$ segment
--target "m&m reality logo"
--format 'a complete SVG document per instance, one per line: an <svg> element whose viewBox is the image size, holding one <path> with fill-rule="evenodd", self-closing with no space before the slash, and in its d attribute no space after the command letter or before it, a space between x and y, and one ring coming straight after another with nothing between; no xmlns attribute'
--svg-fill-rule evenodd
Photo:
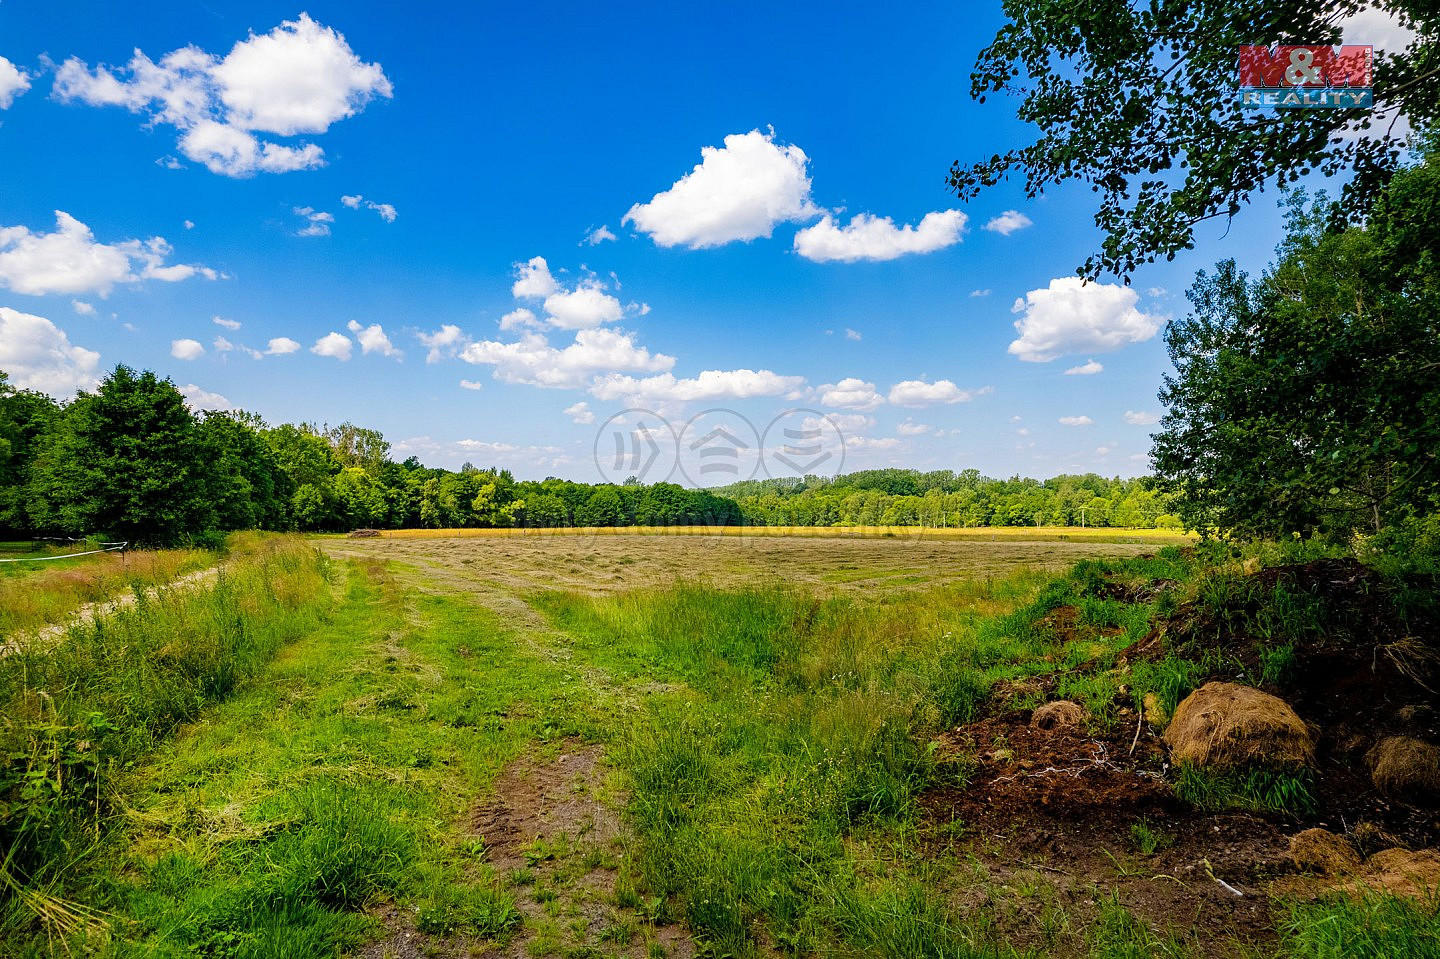
<svg viewBox="0 0 1440 959"><path fill-rule="evenodd" d="M1337 48L1326 45L1282 45L1278 46L1241 46L1239 58L1239 91L1242 107L1250 109L1277 108L1320 108L1343 109L1371 107L1373 103L1372 77L1373 46L1348 45Z"/></svg>

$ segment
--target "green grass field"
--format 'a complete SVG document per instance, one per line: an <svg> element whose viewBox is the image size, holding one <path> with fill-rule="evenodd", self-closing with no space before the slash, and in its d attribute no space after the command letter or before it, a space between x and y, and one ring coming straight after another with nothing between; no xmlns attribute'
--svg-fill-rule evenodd
<svg viewBox="0 0 1440 959"><path fill-rule="evenodd" d="M70 632L61 642L0 660L0 748L10 757L0 784L0 954L26 958L64 954L128 957L717 956L1422 956L1440 935L1433 908L1397 900L1276 900L1268 933L1239 942L1193 922L1170 925L1145 919L1147 877L1132 864L1063 888L1059 861L1001 875L952 841L966 825L932 821L924 797L967 782L973 761L934 747L938 735L975 715L993 691L1077 663L1065 694L1087 704L1098 722L1118 721L1114 658L1146 633L1150 608L1087 597L1095 577L1191 583L1202 568L1176 551L1146 558L1135 544L578 537L370 540L266 538L237 549L211 588L160 593ZM1076 633L1063 647L1032 623L1061 605L1078 609ZM1137 848L1163 849L1165 828L1141 823ZM1160 695L1177 695L1158 672L1148 680Z"/></svg>

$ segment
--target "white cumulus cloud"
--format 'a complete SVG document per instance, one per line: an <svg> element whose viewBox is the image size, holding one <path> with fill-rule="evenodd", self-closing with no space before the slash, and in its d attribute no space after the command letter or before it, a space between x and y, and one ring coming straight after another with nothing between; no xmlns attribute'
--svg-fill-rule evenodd
<svg viewBox="0 0 1440 959"><path fill-rule="evenodd" d="M900 423L895 429L901 436L911 436L924 435L933 432L934 428L930 425L908 421Z"/></svg>
<svg viewBox="0 0 1440 959"><path fill-rule="evenodd" d="M95 307L90 303L76 299L72 301L72 307L77 314L88 316L95 316L97 312Z"/></svg>
<svg viewBox="0 0 1440 959"><path fill-rule="evenodd" d="M986 387L976 390L962 390L954 383L946 378L931 382L920 380L909 380L896 383L890 390L888 396L889 402L895 405L910 408L917 408L941 404L951 404L969 402L977 396L991 392L991 387Z"/></svg>
<svg viewBox="0 0 1440 959"><path fill-rule="evenodd" d="M884 403L884 398L876 391L875 384L856 377L847 377L834 384L826 384L817 388L822 405L835 408L865 411L872 410Z"/></svg>
<svg viewBox="0 0 1440 959"><path fill-rule="evenodd" d="M984 229L1007 236L1017 231L1033 225L1032 221L1024 214L1015 210L1008 210L990 220L985 224Z"/></svg>
<svg viewBox="0 0 1440 959"><path fill-rule="evenodd" d="M56 211L56 230L51 233L33 233L26 226L0 227L0 285L16 293L30 295L94 293L104 297L118 284L155 280L173 282L199 275L217 280L221 274L207 267L183 264L165 265L173 249L162 236L143 241L134 238L111 244L98 243L88 226L64 211Z"/></svg>
<svg viewBox="0 0 1440 959"><path fill-rule="evenodd" d="M332 331L317 340L310 350L314 354L321 356L330 357L342 361L347 361L351 358L353 345L352 341L343 334Z"/></svg>
<svg viewBox="0 0 1440 959"><path fill-rule="evenodd" d="M1104 366L1098 362L1090 358L1086 363L1069 368L1064 371L1064 375L1094 375L1104 371Z"/></svg>
<svg viewBox="0 0 1440 959"><path fill-rule="evenodd" d="M1093 421L1089 416L1083 415L1077 416L1065 416L1058 419L1059 423L1067 426L1076 427L1092 425Z"/></svg>
<svg viewBox="0 0 1440 959"><path fill-rule="evenodd" d="M601 226L587 232L583 243L591 246L595 246L607 241L615 241L618 237L603 224Z"/></svg>
<svg viewBox="0 0 1440 959"><path fill-rule="evenodd" d="M451 324L444 324L440 329L432 333L418 332L417 337L429 351L426 358L426 363L435 363L447 358L453 357L470 341L458 326Z"/></svg>
<svg viewBox="0 0 1440 959"><path fill-rule="evenodd" d="M403 356L403 352L396 348L382 328L380 324L372 324L368 326L362 326L359 322L352 320L347 325L347 329L352 333L360 344L364 354L377 353L384 356L398 359Z"/></svg>
<svg viewBox="0 0 1440 959"><path fill-rule="evenodd" d="M542 299L559 290L559 285L552 275L544 257L537 256L524 263L515 264L515 280L512 286L512 295L517 299Z"/></svg>
<svg viewBox="0 0 1440 959"><path fill-rule="evenodd" d="M98 383L97 369L100 357L98 352L74 345L69 341L68 336L48 319L0 306L0 369L9 375L11 385L17 388L37 390L58 398L67 398L78 390L94 388Z"/></svg>
<svg viewBox="0 0 1440 959"><path fill-rule="evenodd" d="M1164 322L1164 317L1142 312L1135 307L1139 295L1131 288L1099 282L1086 283L1076 276L1051 279L1047 288L1029 291L1024 297L1016 300L1011 312L1024 314L1014 325L1020 336L1008 346L1008 352L1026 362L1047 362L1066 354L1109 352L1153 338Z"/></svg>
<svg viewBox="0 0 1440 959"><path fill-rule="evenodd" d="M1158 423L1160 418L1158 414L1146 411L1126 411L1124 414L1124 420L1127 424L1134 425L1153 425Z"/></svg>
<svg viewBox="0 0 1440 959"><path fill-rule="evenodd" d="M588 401L580 401L564 409L564 413L572 418L573 422L586 425L594 423L596 418L594 412L589 409Z"/></svg>
<svg viewBox="0 0 1440 959"><path fill-rule="evenodd" d="M965 231L966 215L957 209L929 213L915 226L907 224L898 228L889 217L880 218L864 213L854 216L848 225L841 227L828 213L817 223L796 233L793 243L795 251L807 259L817 262L887 261L909 254L929 253L959 243Z"/></svg>
<svg viewBox="0 0 1440 959"><path fill-rule="evenodd" d="M222 411L235 409L233 403L223 395L203 389L195 384L191 383L176 387L193 410L213 410Z"/></svg>
<svg viewBox="0 0 1440 959"><path fill-rule="evenodd" d="M282 336L270 339L267 344L266 355L284 355L296 352L302 349L302 344L291 338Z"/></svg>
<svg viewBox="0 0 1440 959"><path fill-rule="evenodd" d="M756 131L725 136L723 147L702 147L702 161L668 189L655 195L649 202L632 205L621 224L632 223L661 247L683 246L699 249L770 236L777 223L807 220L822 212L810 200L811 182L807 172L808 157L800 147L777 144L772 133Z"/></svg>
<svg viewBox="0 0 1440 959"><path fill-rule="evenodd" d="M483 383L467 379L461 379L458 384L464 389L474 391L478 391L483 389Z"/></svg>
<svg viewBox="0 0 1440 959"><path fill-rule="evenodd" d="M4 57L0 55L0 110L8 109L16 99L30 88L29 78L10 61Z"/></svg>
<svg viewBox="0 0 1440 959"><path fill-rule="evenodd" d="M550 325L561 329L574 330L591 328L621 319L625 312L619 300L605 292L605 287L597 281L584 280L574 290L560 290L545 297L544 304Z"/></svg>
<svg viewBox="0 0 1440 959"><path fill-rule="evenodd" d="M768 370L737 369L733 370L707 370L692 378L678 378L669 372L640 379L614 372L597 378L590 387L591 394L603 401L624 401L639 405L742 399L790 394L804 386L804 377L783 376Z"/></svg>
<svg viewBox="0 0 1440 959"><path fill-rule="evenodd" d="M285 137L325 133L332 124L360 112L376 97L392 97L392 86L379 64L361 62L340 33L301 14L297 20L283 22L270 32L237 42L223 59L192 45L170 52L157 63L137 49L126 67L89 66L73 57L58 67L53 93L60 101L77 101L96 106L119 106L177 129L180 152L216 173L237 177L310 168L324 164L324 151L314 143L284 144L257 138L256 133Z"/></svg>
<svg viewBox="0 0 1440 959"><path fill-rule="evenodd" d="M515 342L480 341L467 344L459 353L461 359L471 364L492 366L495 378L504 382L551 388L581 389L598 373L610 371L652 372L671 369L676 358L662 354L651 354L647 348L636 345L630 333L609 328L578 330L573 343L561 348L553 347L542 333L528 332Z"/></svg>
<svg viewBox="0 0 1440 959"><path fill-rule="evenodd" d="M203 344L196 340L188 338L172 340L170 352L173 358L188 361L192 361L204 355L205 351Z"/></svg>
<svg viewBox="0 0 1440 959"><path fill-rule="evenodd" d="M240 329L242 325L239 321L228 319L217 315L212 317L212 322L216 325L232 331Z"/></svg>

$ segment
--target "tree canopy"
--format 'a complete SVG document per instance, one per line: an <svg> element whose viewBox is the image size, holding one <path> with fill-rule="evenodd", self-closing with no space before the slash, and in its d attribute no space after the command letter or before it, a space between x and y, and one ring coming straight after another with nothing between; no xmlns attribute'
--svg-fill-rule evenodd
<svg viewBox="0 0 1440 959"><path fill-rule="evenodd" d="M979 56L972 77L972 95L981 100L1001 92L1021 97L1017 115L1040 130L1034 143L979 161L955 161L948 183L964 200L1013 175L1023 173L1029 197L1073 179L1090 185L1100 198L1094 219L1105 235L1101 248L1078 269L1082 275L1131 274L1137 266L1191 247L1195 225L1210 218L1233 216L1256 193L1271 185L1292 183L1315 168L1330 173L1352 171L1341 210L1365 213L1399 165L1402 145L1396 118L1402 114L1421 127L1440 115L1440 12L1430 0L1386 0L1381 6L1418 30L1418 39L1404 51L1376 52L1373 109L1246 110L1236 95L1239 46L1339 42L1341 20L1372 4L1356 0L1281 0L1260 4L1235 0L1003 0L1008 21ZM1366 135L1340 135L1347 124L1362 128Z"/></svg>
<svg viewBox="0 0 1440 959"><path fill-rule="evenodd" d="M1440 157L1433 156L1396 174L1363 226L1335 229L1324 202L1307 207L1301 194L1292 199L1290 231L1275 263L1254 281L1231 260L1199 276L1189 295L1195 311L1169 325L1165 339L1176 369L1159 396L1169 409L1155 438L1154 461L1164 487L1179 494L1179 515L1193 528L1255 536L1327 534L1342 537L1356 530L1378 532L1410 517L1434 513L1440 493L1440 183Z"/></svg>

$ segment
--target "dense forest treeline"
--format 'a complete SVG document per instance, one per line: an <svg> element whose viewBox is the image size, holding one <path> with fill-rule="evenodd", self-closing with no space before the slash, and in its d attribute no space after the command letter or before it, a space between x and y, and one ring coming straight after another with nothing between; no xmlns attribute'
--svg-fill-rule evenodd
<svg viewBox="0 0 1440 959"><path fill-rule="evenodd" d="M1130 479L1106 478L1095 474L1065 475L1043 481L1017 477L1002 480L985 477L975 470L922 472L903 469L883 469L858 472L830 478L751 480L712 490L738 501L745 523L753 525L974 527L979 526L1108 526L1138 528L1178 527L1181 521L1170 512L1170 498L1156 489L1151 478Z"/></svg>
<svg viewBox="0 0 1440 959"><path fill-rule="evenodd" d="M342 531L358 528L430 528L713 525L907 525L948 526L1073 524L1153 527L1175 523L1149 481L1071 475L1047 481L986 479L975 472L868 471L835 478L753 481L717 490L694 490L667 483L584 484L555 478L518 482L508 470L467 466L457 471L425 467L414 456L397 464L380 432L356 426L267 425L256 416L238 411L193 412L170 380L119 366L97 388L61 405L42 393L13 389L0 371L0 535L100 534L147 544L199 541L235 529Z"/></svg>

